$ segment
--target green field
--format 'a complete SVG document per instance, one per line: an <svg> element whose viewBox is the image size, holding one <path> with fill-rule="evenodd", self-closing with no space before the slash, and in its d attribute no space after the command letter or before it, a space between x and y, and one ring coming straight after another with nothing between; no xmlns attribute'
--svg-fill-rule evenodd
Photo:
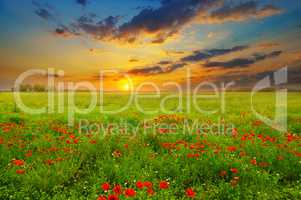
<svg viewBox="0 0 301 200"><path fill-rule="evenodd" d="M229 92L225 98L225 111L222 113L220 99L197 99L197 105L204 110L214 110L218 112L205 114L198 112L193 105L179 107L177 99L167 99L165 106L170 114L155 109L160 107L161 99L171 94L165 94L159 98L142 99L139 104L144 111L157 111L152 113L141 112L134 103L121 113L105 114L100 112L100 106L105 110L115 110L125 105L129 98L128 94L105 94L103 103L99 102L90 114L75 114L75 126L68 128L68 107L67 94L63 95L65 102L59 105L55 94L55 113L33 115L25 113L15 105L12 93L0 93L0 199L108 199L146 199L262 199L301 199L301 93L288 93L287 107L288 113L288 131L282 133L260 122L251 111L250 92ZM254 95L254 108L263 115L273 118L275 107L275 95L268 91ZM22 98L25 104L33 108L47 107L47 93L22 93ZM90 93L76 93L75 103L80 109L88 108L90 101ZM81 129L77 126L83 122L91 124ZM183 105L193 101L186 96L183 100ZM105 188L104 183L108 183L111 187ZM64 112L57 112L59 108Z"/></svg>

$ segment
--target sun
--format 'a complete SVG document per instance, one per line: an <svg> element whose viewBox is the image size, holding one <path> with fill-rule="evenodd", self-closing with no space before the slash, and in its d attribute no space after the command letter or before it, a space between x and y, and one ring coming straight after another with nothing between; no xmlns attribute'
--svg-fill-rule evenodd
<svg viewBox="0 0 301 200"><path fill-rule="evenodd" d="M128 83L124 83L122 87L124 91L129 91L130 89L130 85Z"/></svg>

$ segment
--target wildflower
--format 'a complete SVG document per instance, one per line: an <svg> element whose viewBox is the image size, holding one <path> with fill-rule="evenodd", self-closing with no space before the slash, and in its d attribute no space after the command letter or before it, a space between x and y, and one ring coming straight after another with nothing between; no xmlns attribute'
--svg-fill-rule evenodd
<svg viewBox="0 0 301 200"><path fill-rule="evenodd" d="M22 175L20 174L25 174L25 170L21 169L17 169L19 170L16 170L16 174Z"/></svg>
<svg viewBox="0 0 301 200"><path fill-rule="evenodd" d="M102 195L98 197L97 200L106 200L108 199L104 196Z"/></svg>
<svg viewBox="0 0 301 200"><path fill-rule="evenodd" d="M238 169L236 168L231 168L230 171L235 174L238 173Z"/></svg>
<svg viewBox="0 0 301 200"><path fill-rule="evenodd" d="M119 200L118 196L113 194L114 195L109 195L108 198L108 200Z"/></svg>
<svg viewBox="0 0 301 200"><path fill-rule="evenodd" d="M238 149L234 146L230 146L226 148L228 149L227 150L230 152L234 152Z"/></svg>
<svg viewBox="0 0 301 200"><path fill-rule="evenodd" d="M25 154L25 157L31 157L32 155L32 151L30 150L26 152L28 153Z"/></svg>
<svg viewBox="0 0 301 200"><path fill-rule="evenodd" d="M66 140L67 145L68 144L71 144L71 141L70 140Z"/></svg>
<svg viewBox="0 0 301 200"><path fill-rule="evenodd" d="M220 178L221 177L225 177L227 175L227 171L223 170L219 173Z"/></svg>
<svg viewBox="0 0 301 200"><path fill-rule="evenodd" d="M4 139L0 137L0 144L4 144Z"/></svg>
<svg viewBox="0 0 301 200"><path fill-rule="evenodd" d="M138 189L143 189L144 185L143 182L139 181L137 181L136 186Z"/></svg>
<svg viewBox="0 0 301 200"><path fill-rule="evenodd" d="M101 187L102 187L103 191L108 191L110 188L110 184L108 183L103 183Z"/></svg>
<svg viewBox="0 0 301 200"><path fill-rule="evenodd" d="M122 156L122 155L121 151L117 150L115 150L112 154L113 157L118 158Z"/></svg>
<svg viewBox="0 0 301 200"><path fill-rule="evenodd" d="M166 181L161 181L159 184L160 189L165 190L163 189L168 189L169 187L169 183Z"/></svg>
<svg viewBox="0 0 301 200"><path fill-rule="evenodd" d="M257 165L257 160L256 159L252 159L250 162L252 163L250 164Z"/></svg>
<svg viewBox="0 0 301 200"><path fill-rule="evenodd" d="M48 165L49 165L49 166L54 164L54 160L49 159L44 162Z"/></svg>
<svg viewBox="0 0 301 200"><path fill-rule="evenodd" d="M130 189L126 189L125 192L125 196L128 197L134 197L136 195L136 191L134 189L128 188Z"/></svg>
<svg viewBox="0 0 301 200"><path fill-rule="evenodd" d="M25 163L25 161L21 160L14 160L12 161L15 166L23 166Z"/></svg>
<svg viewBox="0 0 301 200"><path fill-rule="evenodd" d="M153 196L155 193L153 189L152 188L148 188L147 191L147 192L149 196Z"/></svg>
<svg viewBox="0 0 301 200"><path fill-rule="evenodd" d="M152 188L152 186L153 186L151 182L147 181L145 181L144 184L144 186L148 188Z"/></svg>
<svg viewBox="0 0 301 200"><path fill-rule="evenodd" d="M96 144L98 142L95 140L90 140L89 143L92 144Z"/></svg>
<svg viewBox="0 0 301 200"><path fill-rule="evenodd" d="M113 191L116 195L118 195L122 194L122 189L121 185L118 184L114 186Z"/></svg>
<svg viewBox="0 0 301 200"><path fill-rule="evenodd" d="M187 190L186 188L186 196L189 198L195 198L196 194L196 192L194 192L192 188L188 188Z"/></svg>

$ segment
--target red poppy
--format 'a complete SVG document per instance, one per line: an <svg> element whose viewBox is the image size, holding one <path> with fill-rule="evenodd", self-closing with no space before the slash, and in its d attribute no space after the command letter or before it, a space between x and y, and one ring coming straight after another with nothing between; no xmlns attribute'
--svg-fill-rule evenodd
<svg viewBox="0 0 301 200"><path fill-rule="evenodd" d="M136 191L134 189L128 188L130 189L126 189L125 192L125 196L128 197L134 197L136 195Z"/></svg>
<svg viewBox="0 0 301 200"><path fill-rule="evenodd" d="M220 178L221 177L225 177L227 175L227 171L223 170L219 173Z"/></svg>
<svg viewBox="0 0 301 200"><path fill-rule="evenodd" d="M236 168L231 168L230 170L231 172L236 174L237 172L238 174L238 169Z"/></svg>
<svg viewBox="0 0 301 200"><path fill-rule="evenodd" d="M227 149L228 151L233 152L237 150L238 149L234 146L228 146Z"/></svg>
<svg viewBox="0 0 301 200"><path fill-rule="evenodd" d="M122 189L121 185L118 184L114 186L113 191L116 195L118 195L122 194Z"/></svg>
<svg viewBox="0 0 301 200"><path fill-rule="evenodd" d="M108 200L119 200L118 196L113 194L108 196Z"/></svg>
<svg viewBox="0 0 301 200"><path fill-rule="evenodd" d="M169 187L169 183L166 181L161 181L159 184L160 189L164 190L162 189L168 189Z"/></svg>
<svg viewBox="0 0 301 200"><path fill-rule="evenodd" d="M23 160L13 160L12 163L17 166L23 166L25 163L25 161Z"/></svg>
<svg viewBox="0 0 301 200"><path fill-rule="evenodd" d="M110 184L108 183L103 183L102 186L101 186L104 191L108 191L110 188Z"/></svg>
<svg viewBox="0 0 301 200"><path fill-rule="evenodd" d="M188 188L187 190L186 188L186 196L189 198L195 198L196 194L196 192L194 192L192 188Z"/></svg>
<svg viewBox="0 0 301 200"><path fill-rule="evenodd" d="M25 154L25 157L31 157L32 155L32 151L30 150L26 152L28 153Z"/></svg>
<svg viewBox="0 0 301 200"><path fill-rule="evenodd" d="M68 144L71 144L71 141L70 140L66 140L67 145Z"/></svg>
<svg viewBox="0 0 301 200"><path fill-rule="evenodd" d="M25 170L21 169L17 169L19 170L16 170L16 174L20 174L21 176L21 174L25 174Z"/></svg>
<svg viewBox="0 0 301 200"><path fill-rule="evenodd" d="M257 165L257 163L256 159L253 159L250 161L252 163L250 164Z"/></svg>
<svg viewBox="0 0 301 200"><path fill-rule="evenodd" d="M153 196L155 193L153 189L152 188L148 188L150 189L147 189L147 192L149 196Z"/></svg>
<svg viewBox="0 0 301 200"><path fill-rule="evenodd" d="M4 139L0 137L0 144L4 144Z"/></svg>
<svg viewBox="0 0 301 200"><path fill-rule="evenodd" d="M96 144L98 142L95 140L90 140L89 143L92 144Z"/></svg>
<svg viewBox="0 0 301 200"><path fill-rule="evenodd" d="M145 181L144 184L144 186L148 188L152 188L153 184L149 181Z"/></svg>
<svg viewBox="0 0 301 200"><path fill-rule="evenodd" d="M106 197L102 195L103 196L100 196L96 199L99 200L107 200L107 198Z"/></svg>
<svg viewBox="0 0 301 200"><path fill-rule="evenodd" d="M136 186L138 189L143 189L144 185L143 182L139 181L137 181Z"/></svg>

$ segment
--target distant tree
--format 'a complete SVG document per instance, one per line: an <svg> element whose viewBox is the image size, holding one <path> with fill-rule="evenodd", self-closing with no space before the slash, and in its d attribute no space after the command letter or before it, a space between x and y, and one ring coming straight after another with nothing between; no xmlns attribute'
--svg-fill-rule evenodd
<svg viewBox="0 0 301 200"><path fill-rule="evenodd" d="M33 90L33 87L29 84L22 84L21 86L20 84L20 88L19 91L24 92L29 92Z"/></svg>
<svg viewBox="0 0 301 200"><path fill-rule="evenodd" d="M33 91L36 92L45 92L46 90L45 86L37 84L33 86Z"/></svg>

